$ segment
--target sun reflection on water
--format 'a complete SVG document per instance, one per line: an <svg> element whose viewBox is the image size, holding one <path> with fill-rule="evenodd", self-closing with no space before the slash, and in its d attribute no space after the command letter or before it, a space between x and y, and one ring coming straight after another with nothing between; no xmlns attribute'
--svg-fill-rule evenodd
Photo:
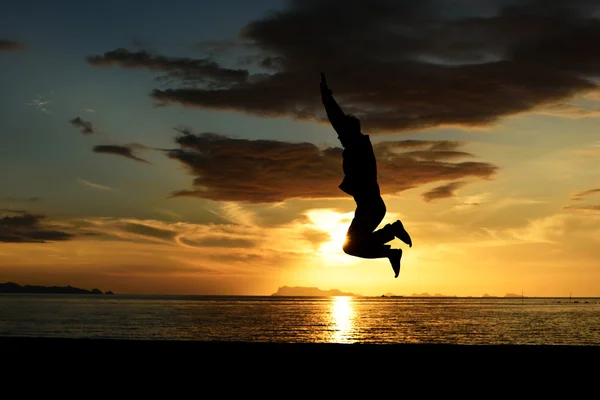
<svg viewBox="0 0 600 400"><path fill-rule="evenodd" d="M331 306L331 316L330 329L333 333L331 339L332 342L339 343L351 343L355 341L354 338L355 322L354 324L355 313L353 305L352 297L346 296L337 296L332 299Z"/></svg>

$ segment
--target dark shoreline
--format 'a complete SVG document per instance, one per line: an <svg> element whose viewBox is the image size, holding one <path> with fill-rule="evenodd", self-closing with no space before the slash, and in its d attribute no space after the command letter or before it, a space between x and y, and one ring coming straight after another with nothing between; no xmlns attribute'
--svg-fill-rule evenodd
<svg viewBox="0 0 600 400"><path fill-rule="evenodd" d="M597 378L596 364L600 358L600 346L524 345L382 344L342 344L182 341L44 338L40 337L0 337L0 357L6 382L26 377L32 382L70 382L120 393L128 393L136 398L147 395L171 398L182 398L199 390L231 395L236 392L245 397L265 398L265 392L276 392L285 384L287 394L296 394L308 390L307 398L322 398L322 389L331 390L338 397L345 393L353 398L359 393L375 397L378 390L383 397L390 390L406 395L430 398L434 393L449 397L451 393L481 395L482 386L494 393L501 391L539 396L545 392L554 396L561 387L572 393L592 387ZM249 394L257 390L256 396ZM174 390L180 390L176 397Z"/></svg>
<svg viewBox="0 0 600 400"><path fill-rule="evenodd" d="M166 357L182 353L204 355L230 353L240 358L275 354L279 356L292 356L298 358L310 358L315 356L358 357L371 358L374 362L381 357L399 356L405 359L434 358L438 360L459 357L463 359L485 359L491 357L497 360L511 360L522 357L535 358L530 361L568 357L575 361L600 360L600 345L467 345L445 344L355 344L320 343L241 342L180 340L143 340L79 338L37 337L0 337L0 355L9 355L42 354L49 356L54 354L69 355L84 354L88 356L119 357L125 354L142 358L150 354L154 357Z"/></svg>

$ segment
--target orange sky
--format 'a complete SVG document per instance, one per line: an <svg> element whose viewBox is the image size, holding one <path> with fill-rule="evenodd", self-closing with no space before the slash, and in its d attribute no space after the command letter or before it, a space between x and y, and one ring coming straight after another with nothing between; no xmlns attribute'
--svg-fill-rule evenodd
<svg viewBox="0 0 600 400"><path fill-rule="evenodd" d="M565 2L541 6L508 5L507 0L487 1L460 8L435 0L413 3L367 2L332 11L336 2L226 1L216 5L206 2L148 9L143 15L134 6L99 5L85 12L74 6L55 18L62 21L60 34L46 19L53 7L42 5L36 10L14 3L0 17L0 85L12 95L0 97L0 282L97 288L118 293L223 294L271 295L281 286L308 286L367 295L424 293L463 296L523 294L527 296L600 296L600 135L600 91L596 82L600 64L591 48L600 38L600 26L594 5ZM404 250L400 275L396 280L387 259L367 260L347 256L340 248L354 211L354 202L336 187L342 180L340 143L324 116L319 94L319 71L327 70L329 83L343 108L359 116L378 156L379 180L389 212L382 224L401 219L414 240L411 249L396 239L392 244ZM110 33L104 22L111 17Z"/></svg>

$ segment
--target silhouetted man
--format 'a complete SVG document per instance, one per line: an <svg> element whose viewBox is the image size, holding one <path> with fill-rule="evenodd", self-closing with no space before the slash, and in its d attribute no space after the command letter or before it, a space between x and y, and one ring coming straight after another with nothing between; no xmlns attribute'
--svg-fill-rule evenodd
<svg viewBox="0 0 600 400"><path fill-rule="evenodd" d="M324 74L322 72L320 85L322 100L329 119L344 149L342 154L344 178L338 188L353 197L356 203L355 216L348 230L343 248L344 252L350 255L367 259L388 258L397 278L400 271L400 264L402 253L402 249L393 249L387 243L397 237L412 248L412 242L410 237L399 220L380 229L375 231L383 219L386 213L386 206L381 196L377 178L376 160L369 135L362 134L359 119L351 115L346 115L336 102L327 84Z"/></svg>

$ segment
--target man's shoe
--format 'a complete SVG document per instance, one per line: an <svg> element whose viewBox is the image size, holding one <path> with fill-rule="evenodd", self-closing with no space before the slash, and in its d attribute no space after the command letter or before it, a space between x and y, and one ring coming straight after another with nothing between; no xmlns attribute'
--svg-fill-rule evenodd
<svg viewBox="0 0 600 400"><path fill-rule="evenodd" d="M395 236L396 237L411 247L412 247L412 241L410 236L406 230L405 230L401 221L399 220L398 220L392 224L393 231Z"/></svg>
<svg viewBox="0 0 600 400"><path fill-rule="evenodd" d="M388 257L395 274L395 278L399 277L400 269L400 263L402 255L402 250L400 249L392 249L389 254Z"/></svg>

